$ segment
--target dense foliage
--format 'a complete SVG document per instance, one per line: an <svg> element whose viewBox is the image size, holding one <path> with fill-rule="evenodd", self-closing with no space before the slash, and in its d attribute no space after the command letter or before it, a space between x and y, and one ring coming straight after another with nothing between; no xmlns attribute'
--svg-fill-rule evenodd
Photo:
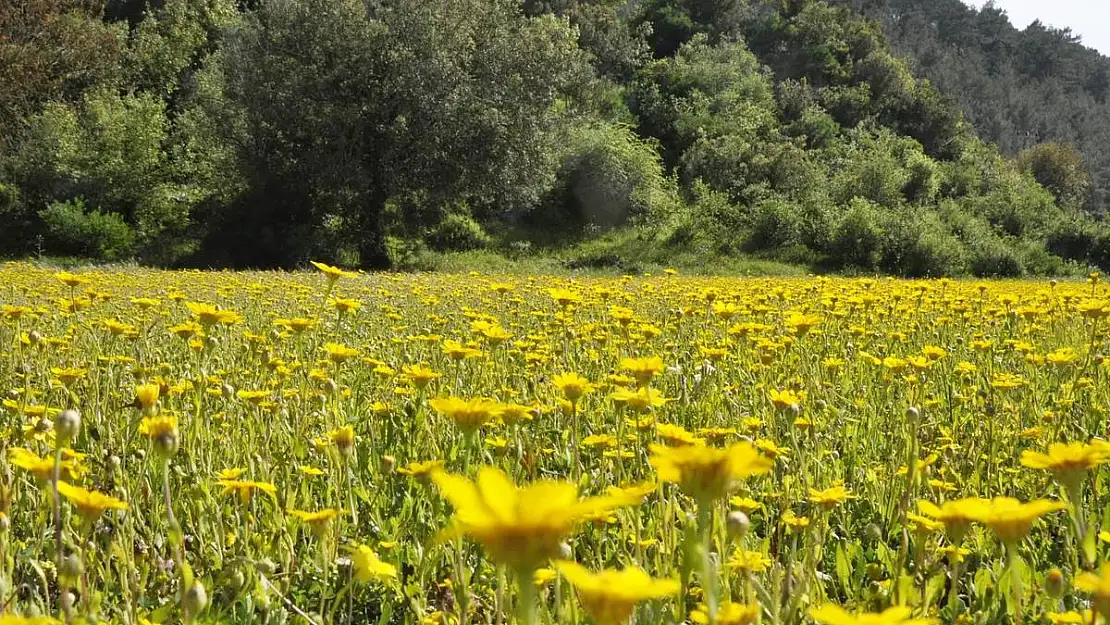
<svg viewBox="0 0 1110 625"><path fill-rule="evenodd" d="M1022 31L1012 25L1001 8L990 4L978 10L959 0L868 0L853 3L867 15L881 21L894 49L910 60L911 66L956 100L982 139L998 145L1003 154L1018 155L1043 143L1062 142L1083 156L1082 177L1076 179L1063 195L1054 190L1059 200L1104 214L1110 201L1110 110L1110 59L1085 46L1070 30L1049 28L1038 20ZM1047 182L1032 170L1038 181Z"/></svg>
<svg viewBox="0 0 1110 625"><path fill-rule="evenodd" d="M995 625L1005 623L1098 625L1110 619L1110 358L1110 286L1095 273L1086 281L1024 281L687 277L671 271L649 276L558 278L432 273L355 273L322 264L313 273L163 271L142 268L57 272L27 263L0 263L0 585L3 625L191 624L436 625Z"/></svg>
<svg viewBox="0 0 1110 625"><path fill-rule="evenodd" d="M35 0L17 8L5 3L0 15L0 254L47 253L172 265L290 267L317 257L374 268L418 265L432 251L481 249L540 253L617 228L670 253L704 259L745 254L825 269L917 276L1063 274L1110 264L1110 230L1100 220L1104 183L1096 73L1108 61L1074 43L1060 43L1071 55L991 73L992 85L1018 75L1017 104L997 98L962 102L979 88L948 77L946 58L986 72L991 63L948 54L950 29L911 28L906 19L941 9L817 1L411 0L163 0ZM1064 103L1028 113L1054 81L1092 95L1088 115L1070 114L1016 143L1014 137ZM952 7L919 19L995 15ZM620 252L601 253L592 263L621 265ZM1004 32L1015 47L1035 33Z"/></svg>

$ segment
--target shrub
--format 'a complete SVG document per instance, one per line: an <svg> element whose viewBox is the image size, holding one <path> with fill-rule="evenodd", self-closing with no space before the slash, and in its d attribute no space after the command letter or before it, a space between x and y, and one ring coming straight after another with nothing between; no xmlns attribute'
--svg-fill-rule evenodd
<svg viewBox="0 0 1110 625"><path fill-rule="evenodd" d="M797 240L801 222L797 209L793 204L776 200L766 200L755 206L750 217L749 232L744 246L750 250L767 250L787 246Z"/></svg>
<svg viewBox="0 0 1110 625"><path fill-rule="evenodd" d="M964 270L963 250L959 242L934 214L890 214L883 221L880 248L880 267L885 272L911 278L935 277L959 274Z"/></svg>
<svg viewBox="0 0 1110 625"><path fill-rule="evenodd" d="M83 199L77 198L70 201L53 203L38 213L44 224L49 243L49 247L52 252L90 257L101 260L114 260L126 257L132 254L135 241L135 233L119 215L86 209Z"/></svg>
<svg viewBox="0 0 1110 625"><path fill-rule="evenodd" d="M988 238L978 241L972 248L969 263L969 269L974 276L984 278L1011 277L1019 277L1025 274L1024 267L1017 253L1000 239L996 238Z"/></svg>
<svg viewBox="0 0 1110 625"><path fill-rule="evenodd" d="M1105 271L1110 272L1110 231L1104 229L1099 235L1094 243L1090 256L1090 262Z"/></svg>
<svg viewBox="0 0 1110 625"><path fill-rule="evenodd" d="M860 269L874 269L878 262L882 232L877 219L878 209L874 204L861 198L856 198L851 201L845 214L835 229L830 246L830 259L833 263L843 267L852 267Z"/></svg>
<svg viewBox="0 0 1110 625"><path fill-rule="evenodd" d="M1094 224L1084 219L1074 219L1058 222L1048 234L1046 240L1046 247L1053 254L1062 258L1070 260L1084 262L1090 259L1098 241L1098 233Z"/></svg>
<svg viewBox="0 0 1110 625"><path fill-rule="evenodd" d="M470 215L459 213L449 213L425 236L429 246L438 251L465 251L483 248L489 245L490 237L483 229Z"/></svg>
<svg viewBox="0 0 1110 625"><path fill-rule="evenodd" d="M630 128L620 125L592 125L572 131L567 157L558 173L558 186L565 199L565 207L576 222L611 227L622 225L632 219L656 217L672 209L678 202L676 182L664 174L658 151L652 143L640 140Z"/></svg>

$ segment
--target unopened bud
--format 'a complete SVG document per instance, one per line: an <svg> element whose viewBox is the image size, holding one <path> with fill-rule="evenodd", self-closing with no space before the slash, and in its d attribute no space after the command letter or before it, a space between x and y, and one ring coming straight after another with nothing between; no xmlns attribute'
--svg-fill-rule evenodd
<svg viewBox="0 0 1110 625"><path fill-rule="evenodd" d="M565 542L561 542L559 545L559 557L564 560L573 560L573 553L572 549L569 544Z"/></svg>
<svg viewBox="0 0 1110 625"><path fill-rule="evenodd" d="M726 517L726 525L729 536L735 540L740 540L747 534L750 529L750 520L744 512L740 511L733 511Z"/></svg>
<svg viewBox="0 0 1110 625"><path fill-rule="evenodd" d="M60 441L67 442L72 440L76 437L80 430L81 416L80 412L74 409L68 409L59 414L54 424L54 429L56 436Z"/></svg>
<svg viewBox="0 0 1110 625"><path fill-rule="evenodd" d="M882 530L876 523L868 523L864 529L864 535L870 542L879 542L882 538Z"/></svg>
<svg viewBox="0 0 1110 625"><path fill-rule="evenodd" d="M1045 580L1045 589L1047 594L1051 597L1057 599L1063 596L1066 585L1066 581L1062 571L1058 568L1053 568L1048 571Z"/></svg>
<svg viewBox="0 0 1110 625"><path fill-rule="evenodd" d="M207 607L208 599L205 587L199 580L195 580L186 592L183 601L183 606L185 610L187 618L187 622L191 622L201 612Z"/></svg>
<svg viewBox="0 0 1110 625"><path fill-rule="evenodd" d="M80 558L75 554L71 554L62 559L59 571L59 577L69 583L76 583L80 578L84 569Z"/></svg>
<svg viewBox="0 0 1110 625"><path fill-rule="evenodd" d="M915 424L920 417L920 412L918 408L910 406L906 411L906 415L907 421L911 424Z"/></svg>

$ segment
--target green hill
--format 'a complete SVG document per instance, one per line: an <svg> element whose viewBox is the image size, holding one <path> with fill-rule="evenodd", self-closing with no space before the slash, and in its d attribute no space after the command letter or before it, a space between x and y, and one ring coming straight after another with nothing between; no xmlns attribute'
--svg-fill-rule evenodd
<svg viewBox="0 0 1110 625"><path fill-rule="evenodd" d="M556 258L569 267L635 268L646 262L886 273L910 276L1065 274L1110 267L1110 230L1101 220L1108 181L1100 136L1107 60L1050 31L1017 33L992 8L978 12L952 2L673 0L299 0L112 0L105 6L83 0L37 0L26 9L0 8L0 251L13 256L37 252L177 266L289 267L313 258L373 268L420 267L500 256L522 261ZM1055 85L1063 94L1053 100L1037 99ZM969 25L957 36L947 20Z"/></svg>

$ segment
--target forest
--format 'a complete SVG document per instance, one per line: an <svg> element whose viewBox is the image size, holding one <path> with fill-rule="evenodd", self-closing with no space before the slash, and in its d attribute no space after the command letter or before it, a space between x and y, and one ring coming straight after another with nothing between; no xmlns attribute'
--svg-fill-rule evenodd
<svg viewBox="0 0 1110 625"><path fill-rule="evenodd" d="M1110 199L1110 62L1068 32L1036 23L1020 31L992 4L980 10L951 0L28 0L0 5L0 257L56 256L172 267L290 268L313 259L370 269L427 269L443 254L478 250L511 258L572 253L567 266L631 269L641 260L756 258L822 272L881 273L911 277L1069 275L1110 268L1110 227L1104 221Z"/></svg>

